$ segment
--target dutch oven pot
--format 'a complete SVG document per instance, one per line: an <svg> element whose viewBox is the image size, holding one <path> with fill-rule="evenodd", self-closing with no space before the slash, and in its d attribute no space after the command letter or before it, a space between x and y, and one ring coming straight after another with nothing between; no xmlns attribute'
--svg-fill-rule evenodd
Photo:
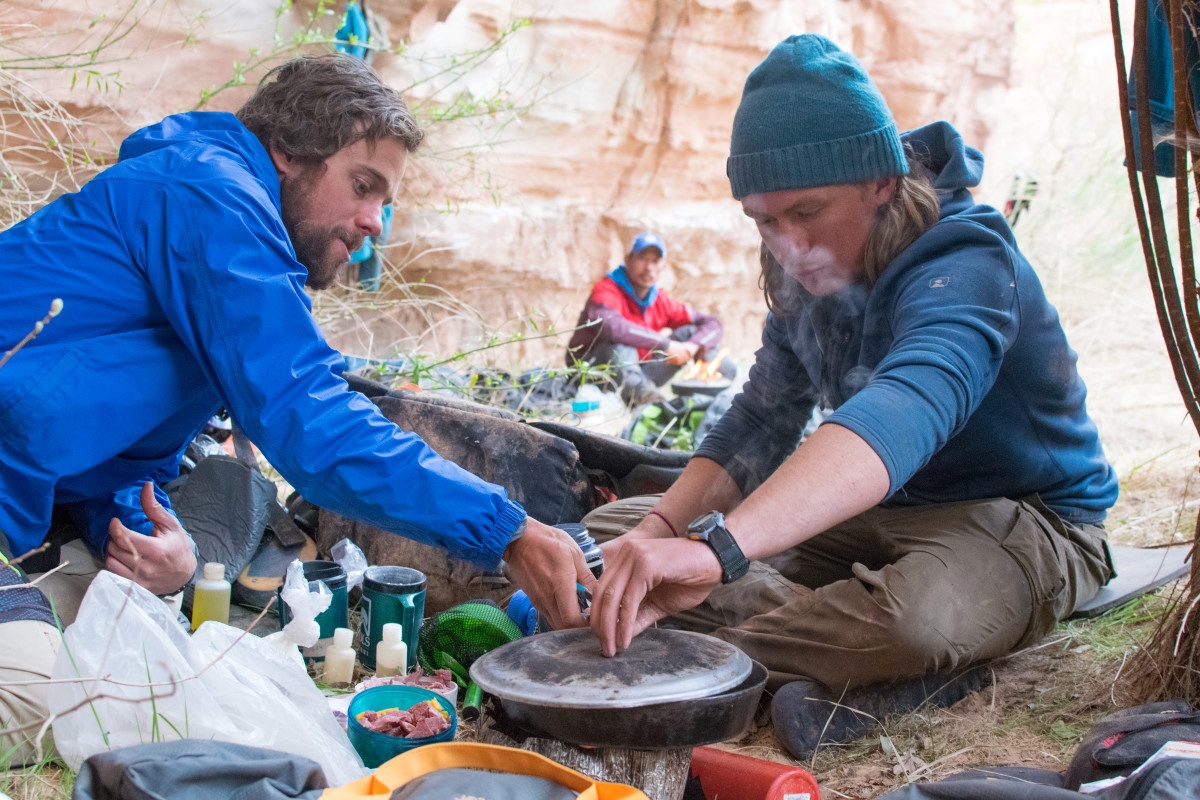
<svg viewBox="0 0 1200 800"><path fill-rule="evenodd" d="M732 645L700 633L651 629L636 637L629 650L611 660L600 655L597 640L588 628L545 633L505 645L480 658L471 668L472 679L498 700L507 719L532 733L578 745L640 749L676 749L720 742L740 735L751 725L767 680L767 670Z"/></svg>

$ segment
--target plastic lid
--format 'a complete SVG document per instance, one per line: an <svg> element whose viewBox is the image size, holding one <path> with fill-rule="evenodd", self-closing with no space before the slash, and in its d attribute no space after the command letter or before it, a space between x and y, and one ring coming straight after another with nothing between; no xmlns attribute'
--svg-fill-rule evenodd
<svg viewBox="0 0 1200 800"><path fill-rule="evenodd" d="M382 627L382 639L383 643L391 644L400 643L403 639L403 627L401 623L385 623Z"/></svg>
<svg viewBox="0 0 1200 800"><path fill-rule="evenodd" d="M418 591L426 587L426 576L419 570L407 567L390 566L374 566L366 568L363 578L363 588L386 594L404 594Z"/></svg>
<svg viewBox="0 0 1200 800"><path fill-rule="evenodd" d="M333 635L334 647L343 648L351 648L353 641L353 631L348 628L336 628Z"/></svg>
<svg viewBox="0 0 1200 800"><path fill-rule="evenodd" d="M208 562L204 564L203 577L206 580L224 580L224 564L219 562Z"/></svg>

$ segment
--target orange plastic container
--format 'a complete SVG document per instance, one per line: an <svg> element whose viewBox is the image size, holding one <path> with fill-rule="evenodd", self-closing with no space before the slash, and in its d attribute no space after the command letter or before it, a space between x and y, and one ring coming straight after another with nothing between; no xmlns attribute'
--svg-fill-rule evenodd
<svg viewBox="0 0 1200 800"><path fill-rule="evenodd" d="M809 772L801 768L743 755L711 747L702 746L694 748L690 768L692 776L699 778L706 800L819 800L820 794L817 782Z"/></svg>

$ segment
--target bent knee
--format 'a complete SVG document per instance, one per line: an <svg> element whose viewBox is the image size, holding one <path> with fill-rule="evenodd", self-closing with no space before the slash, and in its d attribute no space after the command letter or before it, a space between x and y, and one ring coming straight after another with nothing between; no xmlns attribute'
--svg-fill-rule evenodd
<svg viewBox="0 0 1200 800"><path fill-rule="evenodd" d="M37 757L34 739L48 714L47 694L48 686L61 641L61 635L55 627L44 622L32 620L22 620L0 624L0 640L7 644L0 653L0 755L7 754L9 766L16 766L31 761Z"/></svg>

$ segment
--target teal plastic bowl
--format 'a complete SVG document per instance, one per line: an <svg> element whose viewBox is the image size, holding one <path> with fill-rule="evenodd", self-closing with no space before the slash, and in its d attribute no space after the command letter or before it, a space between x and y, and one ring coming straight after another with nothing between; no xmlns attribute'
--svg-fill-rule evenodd
<svg viewBox="0 0 1200 800"><path fill-rule="evenodd" d="M374 769L395 756L422 745L452 740L457 729L458 720L455 708L437 693L420 687L401 685L372 687L356 694L349 704L347 730L349 739L367 767ZM433 736L421 738L409 738L380 733L363 727L357 720L357 716L365 711L380 711L391 708L406 710L421 702L435 700L449 715L449 728Z"/></svg>

